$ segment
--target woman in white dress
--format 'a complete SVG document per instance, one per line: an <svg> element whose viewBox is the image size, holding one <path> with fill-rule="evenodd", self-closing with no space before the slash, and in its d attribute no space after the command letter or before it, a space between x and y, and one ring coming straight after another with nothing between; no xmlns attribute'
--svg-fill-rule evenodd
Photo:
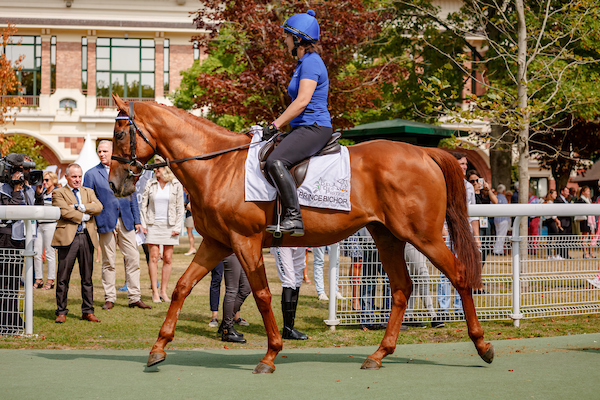
<svg viewBox="0 0 600 400"><path fill-rule="evenodd" d="M142 198L140 213L143 233L147 236L145 242L149 248L149 261L148 266L152 292L153 302L158 303L162 301L171 302L167 292L167 287L172 267L173 246L179 244L179 236L181 232L184 212L183 187L168 167L156 168L155 176L147 182ZM160 282L160 292L157 283L158 266L160 245L163 245L163 255L162 278ZM161 157L155 156L155 162L165 162Z"/></svg>

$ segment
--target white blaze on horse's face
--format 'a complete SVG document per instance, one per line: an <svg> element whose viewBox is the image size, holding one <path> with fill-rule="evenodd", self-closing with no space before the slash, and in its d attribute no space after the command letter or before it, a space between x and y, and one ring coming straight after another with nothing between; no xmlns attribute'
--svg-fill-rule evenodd
<svg viewBox="0 0 600 400"><path fill-rule="evenodd" d="M117 197L127 197L135 191L135 184L137 179L129 173L128 164L113 160L110 164L109 185ZM114 131L112 154L122 157L124 154L129 155L128 150L124 152L122 148L124 144L129 144L128 124L122 120L117 120L115 124Z"/></svg>

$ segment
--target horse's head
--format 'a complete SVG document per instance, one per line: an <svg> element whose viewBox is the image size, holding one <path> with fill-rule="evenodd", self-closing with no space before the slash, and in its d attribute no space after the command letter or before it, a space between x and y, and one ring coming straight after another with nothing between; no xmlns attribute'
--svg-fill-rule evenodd
<svg viewBox="0 0 600 400"><path fill-rule="evenodd" d="M117 96L113 94L113 98L119 110L115 123L113 141L113 151L109 179L109 184L114 193L118 197L126 197L135 191L135 184L143 171L143 166L147 160L153 156L155 151L155 145L151 143L152 139L147 132L142 131L144 124L142 120L142 113L133 112L133 103L125 102Z"/></svg>

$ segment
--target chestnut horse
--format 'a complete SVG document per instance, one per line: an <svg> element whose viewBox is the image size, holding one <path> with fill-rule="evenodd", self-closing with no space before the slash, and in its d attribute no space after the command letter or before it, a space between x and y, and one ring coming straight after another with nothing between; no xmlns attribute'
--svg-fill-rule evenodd
<svg viewBox="0 0 600 400"><path fill-rule="evenodd" d="M491 364L494 354L493 345L485 343L472 298L472 289L481 287L480 255L469 226L463 174L454 157L443 150L418 147L404 143L377 140L349 147L351 166L351 212L345 212L306 207L301 207L306 233L301 237L284 236L282 246L323 246L342 240L366 225L378 249L383 267L389 278L392 296L392 306L386 331L379 348L364 361L361 368L378 369L384 356L394 352L403 317L413 287L403 255L406 242L410 242L447 276L461 296L469 335L482 359ZM271 306L272 297L266 277L262 248L271 246L272 236L265 232L265 226L272 223L274 202L246 202L244 198L244 164L248 152L244 149L214 156L220 150L248 146L251 140L248 135L231 132L205 119L196 117L180 109L151 102L137 102L134 106L113 95L120 112L114 127L114 147L109 182L117 196L127 196L133 192L135 183L143 165L156 153L169 161L209 153L210 157L171 164L170 168L190 193L195 226L204 238L192 262L176 284L168 311L157 340L151 350L147 366L156 364L166 359L165 346L173 340L176 323L184 301L196 284L224 258L233 253L237 255L246 273L268 337L268 351L255 368L253 373L271 373L275 369L274 360L282 348L282 341ZM457 258L446 246L442 234L444 219L448 224L449 233Z"/></svg>

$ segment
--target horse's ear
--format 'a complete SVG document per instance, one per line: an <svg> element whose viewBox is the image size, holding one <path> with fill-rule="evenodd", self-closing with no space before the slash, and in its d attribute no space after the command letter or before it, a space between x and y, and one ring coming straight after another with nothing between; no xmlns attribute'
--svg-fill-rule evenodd
<svg viewBox="0 0 600 400"><path fill-rule="evenodd" d="M113 99L118 109L126 113L128 113L128 109L124 101L117 95L113 93L111 93Z"/></svg>

